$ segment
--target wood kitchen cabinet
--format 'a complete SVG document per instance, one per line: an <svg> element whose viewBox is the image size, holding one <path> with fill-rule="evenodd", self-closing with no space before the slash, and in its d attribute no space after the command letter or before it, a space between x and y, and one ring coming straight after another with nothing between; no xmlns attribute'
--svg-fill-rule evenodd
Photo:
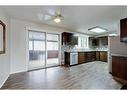
<svg viewBox="0 0 127 95"><path fill-rule="evenodd" d="M99 61L100 59L100 52L98 51L96 51L96 61Z"/></svg>
<svg viewBox="0 0 127 95"><path fill-rule="evenodd" d="M108 36L103 36L105 37L101 37L97 38L100 40L100 45L103 46L108 45Z"/></svg>
<svg viewBox="0 0 127 95"><path fill-rule="evenodd" d="M78 64L87 63L85 62L99 61L107 62L107 51L89 51L85 52L78 52ZM70 54L72 53L68 52L63 53L66 55L64 55L65 57L64 61L65 59L65 61L64 65L67 66L71 66L70 63Z"/></svg>
<svg viewBox="0 0 127 95"><path fill-rule="evenodd" d="M95 61L96 59L96 52L87 52L86 56L87 62Z"/></svg>
<svg viewBox="0 0 127 95"><path fill-rule="evenodd" d="M65 43L63 44L67 44L71 43L71 39L73 35L72 33L68 33L64 32L63 34L62 32L62 44Z"/></svg>
<svg viewBox="0 0 127 95"><path fill-rule="evenodd" d="M89 38L89 46L92 46L90 47L95 46L99 46L99 39L98 38L90 37Z"/></svg>
<svg viewBox="0 0 127 95"><path fill-rule="evenodd" d="M96 47L104 46L108 45L108 36L104 36L102 37L96 37L98 38L93 37L89 37L89 45L91 48Z"/></svg>
<svg viewBox="0 0 127 95"><path fill-rule="evenodd" d="M123 42L127 42L127 18L123 18L125 19L121 19L120 22L120 41Z"/></svg>
<svg viewBox="0 0 127 95"><path fill-rule="evenodd" d="M127 85L127 57L117 56L112 56L112 74L115 78L116 79L123 83Z"/></svg>
<svg viewBox="0 0 127 95"><path fill-rule="evenodd" d="M65 61L64 66L68 67L66 66L70 66L70 53L69 52L65 52L64 55L65 59L64 57L64 60Z"/></svg>
<svg viewBox="0 0 127 95"><path fill-rule="evenodd" d="M94 38L92 41L92 46L99 46L99 39L98 38Z"/></svg>
<svg viewBox="0 0 127 95"><path fill-rule="evenodd" d="M103 51L101 51L100 54L100 61L108 62L107 61L107 52Z"/></svg>
<svg viewBox="0 0 127 95"><path fill-rule="evenodd" d="M87 61L86 60L85 52L78 52L78 64L81 64Z"/></svg>
<svg viewBox="0 0 127 95"><path fill-rule="evenodd" d="M78 37L76 35L75 37L73 33L68 33L64 32L63 34L62 32L62 46L63 44L63 43L67 45L77 45L78 43Z"/></svg>
<svg viewBox="0 0 127 95"><path fill-rule="evenodd" d="M87 62L98 61L108 62L107 61L107 52L105 51L94 51L90 52L78 52L78 62L79 64Z"/></svg>

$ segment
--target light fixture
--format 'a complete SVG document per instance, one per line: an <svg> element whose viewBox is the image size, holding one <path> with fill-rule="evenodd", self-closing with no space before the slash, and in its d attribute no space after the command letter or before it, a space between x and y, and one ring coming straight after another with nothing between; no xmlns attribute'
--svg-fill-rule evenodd
<svg viewBox="0 0 127 95"><path fill-rule="evenodd" d="M59 14L54 17L54 22L56 23L60 23L63 18L61 14Z"/></svg>
<svg viewBox="0 0 127 95"><path fill-rule="evenodd" d="M88 29L89 31L97 33L103 33L107 31L107 30L101 27L98 26Z"/></svg>
<svg viewBox="0 0 127 95"><path fill-rule="evenodd" d="M116 33L112 33L108 35L111 37L114 37L119 35Z"/></svg>
<svg viewBox="0 0 127 95"><path fill-rule="evenodd" d="M55 18L54 19L55 24L56 23L60 23L61 22L61 18L57 17Z"/></svg>
<svg viewBox="0 0 127 95"><path fill-rule="evenodd" d="M80 33L76 33L72 36L78 37L78 36L82 37L80 36L85 37L83 36L88 37L88 35Z"/></svg>

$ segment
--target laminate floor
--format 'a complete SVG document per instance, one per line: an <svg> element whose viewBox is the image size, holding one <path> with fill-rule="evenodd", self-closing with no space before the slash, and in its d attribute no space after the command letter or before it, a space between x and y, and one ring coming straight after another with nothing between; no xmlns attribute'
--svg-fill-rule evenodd
<svg viewBox="0 0 127 95"><path fill-rule="evenodd" d="M108 64L104 62L95 61L95 62L84 63L84 64L73 66L69 68L61 67L56 67L44 69L32 71L20 73L14 74L11 75L5 83L3 87L0 89L120 89L121 85L113 79L111 75L109 74L108 69Z"/></svg>

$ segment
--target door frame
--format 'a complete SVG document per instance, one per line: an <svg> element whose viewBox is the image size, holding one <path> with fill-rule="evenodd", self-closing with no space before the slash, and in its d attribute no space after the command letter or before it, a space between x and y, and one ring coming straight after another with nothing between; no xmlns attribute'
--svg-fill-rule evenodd
<svg viewBox="0 0 127 95"><path fill-rule="evenodd" d="M61 36L62 32L54 31L49 30L45 30L37 28L26 27L25 29L26 31L26 53L27 67L27 71L29 71L29 31L35 31L45 33L46 36L48 34L46 33L57 34L59 35L59 39L58 43L59 47L58 46L59 50L59 55L58 53L59 57L58 55L59 60L59 64L57 65L61 65ZM46 53L46 57L45 58L47 58L47 52ZM46 63L45 64L47 63L47 60L45 59ZM46 42L47 42L47 36L46 38ZM47 68L46 66L44 67ZM45 50L47 51L47 49ZM47 43L45 43L45 44L46 44ZM46 47L45 46L45 48L46 48ZM42 66L42 68L43 68L43 67ZM40 69L41 69L41 68L40 67Z"/></svg>

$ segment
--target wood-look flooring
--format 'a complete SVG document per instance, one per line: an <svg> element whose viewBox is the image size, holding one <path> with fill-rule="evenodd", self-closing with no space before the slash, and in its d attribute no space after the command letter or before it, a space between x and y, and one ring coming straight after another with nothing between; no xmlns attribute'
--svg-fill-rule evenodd
<svg viewBox="0 0 127 95"><path fill-rule="evenodd" d="M95 62L84 63L84 64L73 66L69 68L61 67L56 67L44 69L33 71L20 73L14 74L11 75L8 79L4 85L1 89L120 89L121 85L113 79L111 75L109 73L108 68L108 64L104 62L95 61Z"/></svg>

